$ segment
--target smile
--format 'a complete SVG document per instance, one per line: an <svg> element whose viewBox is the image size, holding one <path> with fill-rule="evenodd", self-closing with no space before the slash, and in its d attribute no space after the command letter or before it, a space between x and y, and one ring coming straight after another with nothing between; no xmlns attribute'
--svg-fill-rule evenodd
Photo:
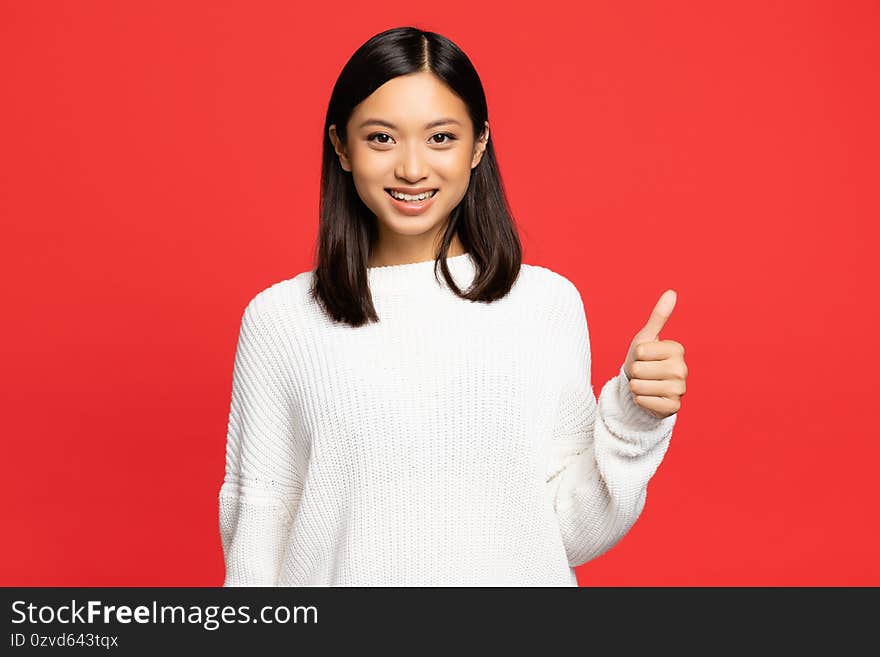
<svg viewBox="0 0 880 657"><path fill-rule="evenodd" d="M408 202L416 202L430 198L437 193L437 189L422 194L414 195L405 194L400 192L395 192L387 187L385 191L394 198Z"/></svg>
<svg viewBox="0 0 880 657"><path fill-rule="evenodd" d="M429 209L440 192L435 188L430 196L420 199L409 201L397 198L391 194L391 190L387 188L385 190L389 197L392 205L399 213L411 216L418 215Z"/></svg>

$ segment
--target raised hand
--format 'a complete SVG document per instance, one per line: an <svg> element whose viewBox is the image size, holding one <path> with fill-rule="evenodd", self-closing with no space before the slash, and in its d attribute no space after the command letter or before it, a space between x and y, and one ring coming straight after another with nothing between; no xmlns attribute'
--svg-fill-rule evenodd
<svg viewBox="0 0 880 657"><path fill-rule="evenodd" d="M659 298L646 324L633 338L624 364L624 368L635 403L646 409L653 416L662 419L679 411L686 388L685 382L688 372L684 357L684 346L675 340L658 340L660 332L669 318L677 300L677 293L669 288Z"/></svg>

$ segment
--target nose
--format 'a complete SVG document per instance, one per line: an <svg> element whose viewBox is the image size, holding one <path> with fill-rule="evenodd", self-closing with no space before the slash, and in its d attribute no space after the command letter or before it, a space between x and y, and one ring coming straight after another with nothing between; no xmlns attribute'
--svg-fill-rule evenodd
<svg viewBox="0 0 880 657"><path fill-rule="evenodd" d="M411 182L415 182L425 177L427 170L427 163L423 153L419 146L411 146L401 149L402 154L395 171L396 175L400 178Z"/></svg>

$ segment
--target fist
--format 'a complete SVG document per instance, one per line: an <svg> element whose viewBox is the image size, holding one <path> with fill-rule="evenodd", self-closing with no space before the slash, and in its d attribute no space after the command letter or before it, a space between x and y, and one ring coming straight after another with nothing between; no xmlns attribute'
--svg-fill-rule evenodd
<svg viewBox="0 0 880 657"><path fill-rule="evenodd" d="M669 318L677 300L677 293L669 288L659 298L646 324L637 332L630 345L623 368L629 382L629 387L635 403L645 409L656 418L663 419L677 412L681 406L681 400L685 393L688 370L684 358L684 346L680 343L670 339L659 340L659 333Z"/></svg>

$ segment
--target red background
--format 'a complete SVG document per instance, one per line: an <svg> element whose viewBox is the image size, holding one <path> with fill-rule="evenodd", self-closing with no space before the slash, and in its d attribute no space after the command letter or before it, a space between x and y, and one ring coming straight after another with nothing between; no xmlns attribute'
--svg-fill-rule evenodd
<svg viewBox="0 0 880 657"><path fill-rule="evenodd" d="M293 3L203 2L4 2L0 7L0 110L3 309L2 346L3 534L0 579L2 585L219 585L224 577L217 517L236 336L244 305L259 289L309 269L316 228L323 119L333 82L350 54L368 37L391 26L411 24L449 36L470 55L487 89L493 139L525 249L525 262L547 266L569 277L582 291L592 335L594 391L617 372L632 338L665 288L676 289L679 300L662 336L685 344L689 386L667 456L651 483L644 515L617 547L577 570L581 585L880 585L877 513L877 286L880 6L875 2L613 2L533 6L452 2L413 12L410 3L301 9Z"/></svg>

